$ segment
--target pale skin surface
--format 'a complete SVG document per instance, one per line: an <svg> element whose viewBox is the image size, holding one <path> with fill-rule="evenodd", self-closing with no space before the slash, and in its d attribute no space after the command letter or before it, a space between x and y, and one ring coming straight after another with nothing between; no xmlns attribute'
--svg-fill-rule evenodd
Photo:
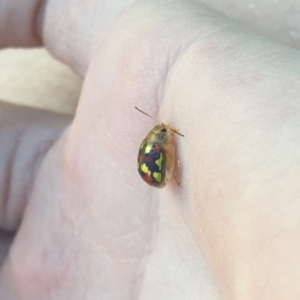
<svg viewBox="0 0 300 300"><path fill-rule="evenodd" d="M300 56L298 51L246 30L194 1L140 1L129 7L130 1L111 1L49 0L42 11L35 6L38 1L2 0L0 17L1 47L45 44L49 51L84 77L85 82L75 119L60 136L70 119L2 105L0 139L1 167L0 222L2 229L18 233L2 268L0 287L0 299L57 299L249 299L300 299L300 253L300 103ZM173 181L164 190L154 190L143 183L135 169L137 151L142 140L154 124L135 110L135 105L162 121L180 129L185 138L176 137L176 148L182 166L179 174L183 187L179 189ZM285 20L277 18L278 26L285 27ZM259 31L269 35L268 27L261 27ZM234 8L238 14L239 4Z"/></svg>

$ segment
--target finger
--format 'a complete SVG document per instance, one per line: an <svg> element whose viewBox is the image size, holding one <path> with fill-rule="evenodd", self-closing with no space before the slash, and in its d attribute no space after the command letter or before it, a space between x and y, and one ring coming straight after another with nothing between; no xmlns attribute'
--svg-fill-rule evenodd
<svg viewBox="0 0 300 300"><path fill-rule="evenodd" d="M49 149L55 142L70 121L70 117L39 110L32 109L0 102L0 125L1 129L0 134L0 158L1 162L0 167L0 228L9 231L15 231L18 227L22 218L31 190L33 181L40 164L43 158Z"/></svg>
<svg viewBox="0 0 300 300"><path fill-rule="evenodd" d="M42 24L40 32L45 45L50 52L62 61L66 63L80 75L84 75L90 60L97 46L99 39L103 33L113 22L115 18L134 2L134 0L112 1L106 0L104 1L90 0L83 3L79 0L68 0L64 1L56 0L50 0L45 2L41 14Z"/></svg>
<svg viewBox="0 0 300 300"><path fill-rule="evenodd" d="M79 0L74 1L68 0L63 2L56 0L46 1L43 11L43 25L41 29L41 34L45 44L51 53L66 63L83 76L86 72L88 64L97 46L99 40L121 12L130 11L131 4L135 1L106 1L105 3L94 0L91 0L85 4L83 10ZM216 0L214 1L201 1L232 19L249 28L293 47L300 48L299 27L297 21L298 4L290 0L286 4L286 1L282 0L280 5L274 5L265 1L257 4L246 1L220 1ZM149 11L155 7L162 4L158 1L150 1L143 4L148 6ZM186 0L186 4L190 3Z"/></svg>
<svg viewBox="0 0 300 300"><path fill-rule="evenodd" d="M41 40L38 34L37 26L38 22L39 9L41 2L40 0L0 0L0 47L32 47L42 45Z"/></svg>

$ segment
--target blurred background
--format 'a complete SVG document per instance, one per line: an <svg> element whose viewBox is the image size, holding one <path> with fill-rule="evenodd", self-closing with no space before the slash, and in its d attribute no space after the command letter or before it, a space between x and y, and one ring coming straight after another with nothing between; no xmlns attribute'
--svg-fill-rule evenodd
<svg viewBox="0 0 300 300"><path fill-rule="evenodd" d="M0 51L0 100L7 102L40 108L57 112L68 114L74 114L81 90L82 80L76 75L66 66L57 61L50 56L44 48L36 48L34 49L6 49Z"/></svg>
<svg viewBox="0 0 300 300"><path fill-rule="evenodd" d="M9 49L0 51L0 101L29 106L56 112L73 115L75 111L80 94L82 84L82 80L76 75L66 66L53 59L43 48L37 48L35 49ZM2 259L7 255L9 245L12 242L13 234L0 230L0 256ZM2 265L3 261L0 261L0 266Z"/></svg>

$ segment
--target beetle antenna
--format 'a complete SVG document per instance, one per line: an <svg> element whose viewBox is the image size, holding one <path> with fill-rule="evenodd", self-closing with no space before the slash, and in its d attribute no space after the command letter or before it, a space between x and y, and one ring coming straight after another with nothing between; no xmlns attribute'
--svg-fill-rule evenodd
<svg viewBox="0 0 300 300"><path fill-rule="evenodd" d="M183 137L184 137L184 135L180 133L177 129L174 129L170 128L170 130L171 130L175 133Z"/></svg>
<svg viewBox="0 0 300 300"><path fill-rule="evenodd" d="M151 116L145 112L141 110L135 106L135 109L147 116L152 119L156 121L158 120L156 120Z"/></svg>
<svg viewBox="0 0 300 300"><path fill-rule="evenodd" d="M151 116L137 107L135 105L135 109L142 113L150 118L154 120L158 123L159 123L159 121L155 119ZM169 127L170 129L171 130L175 133L183 137L184 137L184 135L180 133L179 132L177 129L173 129Z"/></svg>

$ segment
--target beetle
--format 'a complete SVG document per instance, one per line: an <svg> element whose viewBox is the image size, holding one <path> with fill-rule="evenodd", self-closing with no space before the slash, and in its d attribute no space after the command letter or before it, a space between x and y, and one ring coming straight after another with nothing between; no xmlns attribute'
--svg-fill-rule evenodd
<svg viewBox="0 0 300 300"><path fill-rule="evenodd" d="M175 163L175 148L171 141L174 134L175 133L183 137L185 136L176 129L174 129L164 123L160 123L151 130L142 142L139 149L137 163L138 172L144 181L151 186L158 188L164 188L170 180L173 176L178 185L181 186L181 184L173 174ZM135 108L140 112L153 119L152 117L143 111L136 107ZM177 161L177 162L179 166L179 161Z"/></svg>

